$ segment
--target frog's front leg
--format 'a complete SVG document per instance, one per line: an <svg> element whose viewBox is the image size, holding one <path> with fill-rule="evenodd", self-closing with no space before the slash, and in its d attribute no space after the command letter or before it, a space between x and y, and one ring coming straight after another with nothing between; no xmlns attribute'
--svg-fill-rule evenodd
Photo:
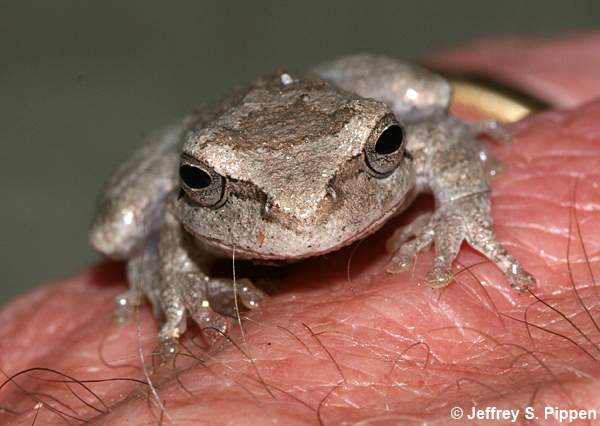
<svg viewBox="0 0 600 426"><path fill-rule="evenodd" d="M179 336L186 330L186 319L188 315L198 324L207 339L212 341L227 331L227 320L212 308L217 307L222 313L232 313L231 304L234 289L232 280L212 278L207 272L208 264L206 254L185 231L177 219L173 211L173 196L167 205L163 225L160 231L159 250L159 260L160 264L159 283L160 290L154 298L148 295L159 307L164 316L165 321L160 330L159 337L162 354L175 353ZM266 295L246 279L238 280L236 289L240 304L249 309L255 308Z"/></svg>
<svg viewBox="0 0 600 426"><path fill-rule="evenodd" d="M127 272L129 287L127 291L117 296L114 317L119 322L125 322L131 319L144 294L151 295L156 299L157 288L158 260L158 231L162 218L166 195L176 187L178 181L176 172L180 154L181 144L186 133L201 120L201 114L195 114L187 117L176 124L168 127L150 137L149 141L135 150L131 156L115 171L101 194L90 231L90 239L93 246L104 255L117 260L127 260Z"/></svg>
<svg viewBox="0 0 600 426"><path fill-rule="evenodd" d="M393 254L387 271L394 273L407 270L417 253L435 245L435 255L432 267L426 278L427 284L434 288L444 287L453 280L452 263L457 256L463 241L467 241L471 246L486 256L503 271L512 287L517 291L525 291L535 285L535 279L520 266L519 262L504 249L497 239L492 226L490 193L483 165L478 158L480 145L472 136L472 128L459 121L445 116L424 123L411 126L407 129L408 149L414 157L414 162L419 181L419 190L432 190L436 201L436 212L429 218L420 216L408 227L408 231L396 232L386 246Z"/></svg>

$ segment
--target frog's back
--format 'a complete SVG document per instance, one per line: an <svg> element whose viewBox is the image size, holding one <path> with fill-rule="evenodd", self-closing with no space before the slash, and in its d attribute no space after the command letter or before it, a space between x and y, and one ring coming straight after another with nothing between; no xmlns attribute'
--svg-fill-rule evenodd
<svg viewBox="0 0 600 426"><path fill-rule="evenodd" d="M402 122L407 123L421 120L430 116L446 112L450 104L452 93L452 86L448 80L417 65L381 55L363 53L346 56L315 66L314 71L324 79L331 82L344 89L364 97L376 99L385 102Z"/></svg>

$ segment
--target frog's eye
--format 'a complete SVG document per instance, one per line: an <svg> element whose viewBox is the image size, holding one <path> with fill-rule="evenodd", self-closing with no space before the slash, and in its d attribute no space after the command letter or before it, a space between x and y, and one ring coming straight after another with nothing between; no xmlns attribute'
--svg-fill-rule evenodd
<svg viewBox="0 0 600 426"><path fill-rule="evenodd" d="M221 206L224 200L225 186L225 178L208 168L199 165L183 162L180 167L179 174L182 188L187 196L195 203L204 207L217 207Z"/></svg>
<svg viewBox="0 0 600 426"><path fill-rule="evenodd" d="M402 160L404 152L405 143L404 130L392 116L385 116L378 124L372 132L364 149L365 159L367 169L374 177L381 178L389 176L397 167Z"/></svg>

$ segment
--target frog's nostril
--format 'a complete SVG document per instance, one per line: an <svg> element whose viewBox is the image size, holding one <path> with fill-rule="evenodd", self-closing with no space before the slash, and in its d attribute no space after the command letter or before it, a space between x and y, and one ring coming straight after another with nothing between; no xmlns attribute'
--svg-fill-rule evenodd
<svg viewBox="0 0 600 426"><path fill-rule="evenodd" d="M180 177L182 181L185 185L191 189L202 189L206 188L210 186L212 182L211 176L205 171L197 167L189 165L182 165L179 171Z"/></svg>

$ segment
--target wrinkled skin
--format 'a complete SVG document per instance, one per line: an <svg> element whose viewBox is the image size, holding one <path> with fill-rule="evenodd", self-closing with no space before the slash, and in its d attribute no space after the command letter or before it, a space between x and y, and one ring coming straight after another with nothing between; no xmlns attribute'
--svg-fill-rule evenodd
<svg viewBox="0 0 600 426"><path fill-rule="evenodd" d="M570 110L540 114L515 125L516 141L512 146L492 148L505 165L504 174L493 182L493 211L498 237L539 281L535 294L564 314L565 318L531 296L511 292L500 272L465 245L456 264L475 265L469 272L459 272L455 283L438 292L419 284L431 264L431 253L421 254L413 272L390 276L383 273L387 259L383 249L386 235L398 224L405 223L428 206L427 199L418 203L403 217L357 247L292 267L289 274L273 297L244 321L245 344L237 323L232 321L230 336L236 345L222 339L206 353L190 341L197 329L181 343L205 360L203 365L186 355L176 358L179 382L171 365L161 367L151 378L165 408L162 424L273 424L337 424L358 422L381 425L405 424L419 418L450 424L449 409L458 405L469 411L473 404L511 408L554 406L600 410L599 330L591 319L597 318L600 293L591 283L600 282L600 102L592 99L600 95L600 82L586 79L592 68L599 75L600 36L591 35L550 42L495 42L485 50L479 46L445 53L436 60L449 66L492 71L487 65L496 54L500 59L514 54L511 68L524 70L503 77L526 88L535 74L536 93L556 104L573 106ZM136 378L144 380L138 350L141 345L149 371L157 326L147 305L139 313L139 320L124 326L111 325L112 298L126 286L121 264L101 264L72 278L40 288L5 307L0 314L0 368L9 375L31 367L49 367L80 379ZM70 385L73 392L97 409L85 406L63 383L51 383L31 378L62 379L57 375L39 372L17 380L22 390L10 383L0 390L0 423L18 424L42 424L61 424L66 422L44 405L35 409L37 398L77 418L92 419L91 424L158 424L162 418L154 398L147 398L148 386L123 380L88 384L110 408L110 412L79 385ZM562 61L559 72L549 56L563 57L563 51L577 52L577 61ZM537 54L536 70L531 69L527 58ZM531 322L530 335L522 322L527 308L527 321ZM39 394L26 396L22 389Z"/></svg>

